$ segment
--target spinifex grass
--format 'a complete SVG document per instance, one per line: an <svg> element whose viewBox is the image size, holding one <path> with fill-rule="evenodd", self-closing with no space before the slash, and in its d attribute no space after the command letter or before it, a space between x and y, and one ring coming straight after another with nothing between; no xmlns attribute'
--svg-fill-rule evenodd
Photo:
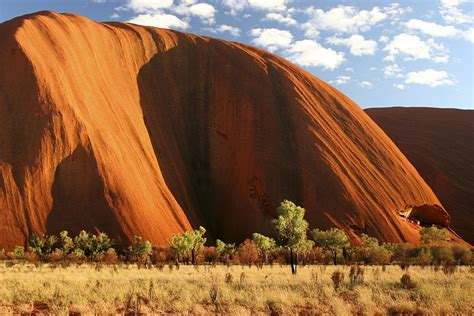
<svg viewBox="0 0 474 316"><path fill-rule="evenodd" d="M339 290L335 291L331 277L336 270L350 276L350 266L328 266L323 269L318 266L300 267L297 275L291 275L287 266L265 266L261 269L236 266L198 266L180 266L180 270L167 268L137 269L136 265L121 265L103 266L100 270L91 264L66 267L43 265L16 264L9 267L0 262L0 313L31 312L35 309L55 313L77 312L86 313L181 313L204 314L214 313L247 314L267 314L274 310L286 315L300 312L325 313L342 315L363 312L367 313L408 312L430 312L436 314L455 312L465 315L474 312L474 305L471 295L474 291L474 273L470 272L468 267L461 267L450 275L430 268L410 267L410 277L418 285L411 289L404 289L399 281L405 272L397 266L389 266L383 271L378 267L365 267L365 279L351 285L349 278L345 279Z"/></svg>

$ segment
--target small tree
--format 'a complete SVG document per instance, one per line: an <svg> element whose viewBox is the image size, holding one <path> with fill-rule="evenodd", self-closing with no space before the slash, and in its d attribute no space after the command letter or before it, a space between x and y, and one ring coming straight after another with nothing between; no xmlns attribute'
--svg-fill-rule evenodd
<svg viewBox="0 0 474 316"><path fill-rule="evenodd" d="M308 222L304 219L305 209L296 205L292 201L284 200L277 209L278 218L272 221L280 237L290 251L290 262L292 274L296 274L297 272L296 267L298 260L297 254L299 249L307 244L307 236Z"/></svg>
<svg viewBox="0 0 474 316"><path fill-rule="evenodd" d="M129 250L132 256L134 257L138 264L147 263L151 254L153 253L153 248L151 243L147 240L143 241L141 236L134 236L134 239L133 244Z"/></svg>
<svg viewBox="0 0 474 316"><path fill-rule="evenodd" d="M188 261L189 256L189 252L191 252L191 259L193 266L195 263L196 252L205 244L206 240L203 236L207 230L201 226L199 228L192 231L186 231L180 235L173 235L170 241L170 245L173 250L180 256L186 256L186 261Z"/></svg>
<svg viewBox="0 0 474 316"><path fill-rule="evenodd" d="M218 239L216 241L216 249L220 258L222 262L228 260L230 256L234 255L236 251L235 244L233 243L226 243Z"/></svg>
<svg viewBox="0 0 474 316"><path fill-rule="evenodd" d="M253 237L252 240L254 243L258 248L260 256L262 257L265 263L269 262L268 261L268 254L273 250L276 248L276 244L275 240L269 237L267 237L258 233L254 233L252 237Z"/></svg>
<svg viewBox="0 0 474 316"><path fill-rule="evenodd" d="M335 266L337 263L337 257L338 251L350 245L349 238L344 230L336 228L332 228L324 231L318 229L314 229L312 232L313 238L316 244L332 252L333 262Z"/></svg>
<svg viewBox="0 0 474 316"><path fill-rule="evenodd" d="M183 235L173 235L169 243L171 248L176 255L176 262L179 263L180 259L180 257L184 257L188 252L188 246L186 238L185 239Z"/></svg>
<svg viewBox="0 0 474 316"><path fill-rule="evenodd" d="M204 227L200 226L199 228L189 232L185 232L184 235L187 240L188 247L190 248L191 252L192 263L194 266L196 259L196 253L205 243L207 239L202 236L206 233L206 229Z"/></svg>
<svg viewBox="0 0 474 316"><path fill-rule="evenodd" d="M434 225L430 226L432 227L427 227L423 228L420 232L420 238L423 244L433 246L433 245L447 240L447 230L444 228L439 229Z"/></svg>

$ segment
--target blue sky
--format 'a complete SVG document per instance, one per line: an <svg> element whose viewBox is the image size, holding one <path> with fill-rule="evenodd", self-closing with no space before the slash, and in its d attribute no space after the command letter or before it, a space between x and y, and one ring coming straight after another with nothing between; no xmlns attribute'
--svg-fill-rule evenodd
<svg viewBox="0 0 474 316"><path fill-rule="evenodd" d="M361 1L254 0L26 0L0 0L0 22L25 14L42 10L51 10L79 14L98 21L125 21L168 28L246 43L273 51L335 86L354 100L362 107L405 106L449 107L474 109L474 0Z"/></svg>

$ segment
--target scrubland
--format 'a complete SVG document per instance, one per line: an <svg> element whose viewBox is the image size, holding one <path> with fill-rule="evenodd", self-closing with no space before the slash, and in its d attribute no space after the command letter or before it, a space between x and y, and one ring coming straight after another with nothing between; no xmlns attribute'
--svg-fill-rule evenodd
<svg viewBox="0 0 474 316"><path fill-rule="evenodd" d="M7 261L0 263L0 313L107 314L221 314L244 315L257 314L290 315L295 314L310 315L329 314L340 315L363 314L474 314L474 270L464 265L449 273L433 267L410 266L407 271L397 266L352 266L353 274L350 266L318 265L300 266L296 275L292 275L287 266L265 265L261 268L244 266L204 265L199 266L183 265L152 266L140 269L136 264L89 264L63 266L52 264L34 264ZM399 281L407 272L412 280L408 286ZM334 280L335 271L343 272ZM341 286L335 290L335 283Z"/></svg>

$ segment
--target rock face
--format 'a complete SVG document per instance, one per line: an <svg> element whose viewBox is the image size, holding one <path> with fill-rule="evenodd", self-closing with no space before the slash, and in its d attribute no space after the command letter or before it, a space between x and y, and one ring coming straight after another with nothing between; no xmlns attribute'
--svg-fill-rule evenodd
<svg viewBox="0 0 474 316"><path fill-rule="evenodd" d="M474 110L441 109L429 108L381 108L365 110L390 137L417 169L422 177L430 186L449 212L452 218L452 227L464 239L470 243L474 244Z"/></svg>
<svg viewBox="0 0 474 316"><path fill-rule="evenodd" d="M399 211L423 205L430 210L430 219L446 227L449 223L449 216L432 191L401 152L373 121L351 100L333 87L277 56L250 46L173 31L121 23L98 23L77 15L41 12L2 23L0 31L0 245L10 247L24 242L31 233L56 232L65 228L74 234L82 229L103 231L128 241L136 233L157 244L165 244L172 234L200 224L207 227L211 238L239 241L256 232L273 235L270 221L280 200L288 198L305 207L311 227L327 228L335 225L346 229L354 239L358 233L364 232L386 241L418 241L418 227L398 215Z"/></svg>

